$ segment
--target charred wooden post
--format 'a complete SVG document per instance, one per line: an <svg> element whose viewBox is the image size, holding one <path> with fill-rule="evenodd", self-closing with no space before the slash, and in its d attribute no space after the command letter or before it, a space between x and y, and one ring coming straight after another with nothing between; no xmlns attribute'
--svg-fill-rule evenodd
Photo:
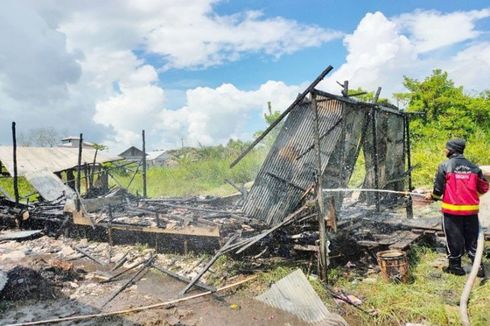
<svg viewBox="0 0 490 326"><path fill-rule="evenodd" d="M99 146L96 146L92 165L91 170L90 184L90 188L92 188L94 185L95 176L97 168L96 170L96 168L97 156L99 148Z"/></svg>
<svg viewBox="0 0 490 326"><path fill-rule="evenodd" d="M84 172L85 186L87 193L89 190L89 177L90 179L89 171L89 167L87 163L85 162L83 166L84 168Z"/></svg>
<svg viewBox="0 0 490 326"><path fill-rule="evenodd" d="M316 94L312 94L312 109L314 110L315 116L314 130L315 144L317 163L317 169L316 192L317 200L318 218L320 237L319 262L319 274L320 280L326 282L327 280L327 250L326 245L327 239L326 232L324 208L322 185L322 173L323 175L321 156L319 122L319 116L316 98Z"/></svg>
<svg viewBox="0 0 490 326"><path fill-rule="evenodd" d="M412 179L411 151L410 134L409 122L410 118L409 114L405 114L404 117L406 148L407 163L408 179L408 191L410 192L413 190ZM407 198L406 208L408 220L413 218L413 202L410 194Z"/></svg>
<svg viewBox="0 0 490 326"><path fill-rule="evenodd" d="M374 174L374 179L375 189L379 189L379 182L378 163L377 140L377 132L376 113L376 109L373 107L371 110L372 134L373 147L372 154ZM379 212L380 210L380 199L379 194L377 191L375 194L375 199L376 211ZM378 87L373 102L377 103L381 91L381 87Z"/></svg>
<svg viewBox="0 0 490 326"><path fill-rule="evenodd" d="M112 233L112 227L113 217L112 206L110 205L108 205L108 207L109 221L107 230L108 234L109 246L110 244L109 251L109 262L111 261L112 253L113 240Z"/></svg>
<svg viewBox="0 0 490 326"><path fill-rule="evenodd" d="M12 121L12 130L13 150L13 165L14 173L13 178L14 192L15 202L17 206L19 203L19 198L18 181L17 160L17 150L16 129L16 123Z"/></svg>
<svg viewBox="0 0 490 326"><path fill-rule="evenodd" d="M269 126L260 136L253 141L251 145L246 149L230 164L230 168L234 167L244 157L267 135L270 131L286 117L288 113L294 109L298 104L302 102L306 95L310 93L316 86L333 68L330 64L308 87L304 92L300 94L286 110L272 123Z"/></svg>
<svg viewBox="0 0 490 326"><path fill-rule="evenodd" d="M143 180L143 197L146 198L147 196L147 172L146 155L146 151L145 134L145 130L142 130L142 147L143 155L142 159L143 167L143 174L142 172Z"/></svg>
<svg viewBox="0 0 490 326"><path fill-rule="evenodd" d="M332 230L335 232L337 231L337 213L335 199L333 196L329 196L331 197L328 197L328 202L327 221L327 226Z"/></svg>
<svg viewBox="0 0 490 326"><path fill-rule="evenodd" d="M348 87L349 83L348 80L345 80L343 86L342 92L342 96L347 97L349 96L348 89L349 91L349 85Z"/></svg>
<svg viewBox="0 0 490 326"><path fill-rule="evenodd" d="M81 203L80 195L81 193L81 165L82 157L83 139L83 135L84 134L80 133L79 142L78 160L77 171L77 178L76 189L79 196L77 197L76 206L77 211L80 211Z"/></svg>
<svg viewBox="0 0 490 326"><path fill-rule="evenodd" d="M67 185L71 188L75 190L76 189L76 185L74 173L73 169L69 169L65 171L67 172L66 173Z"/></svg>

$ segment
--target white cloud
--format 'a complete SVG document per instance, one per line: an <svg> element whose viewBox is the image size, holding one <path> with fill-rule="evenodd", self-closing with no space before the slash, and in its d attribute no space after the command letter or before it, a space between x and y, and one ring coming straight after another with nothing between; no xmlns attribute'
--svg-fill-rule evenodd
<svg viewBox="0 0 490 326"><path fill-rule="evenodd" d="M257 52L278 57L284 54L295 52L305 47L318 46L327 41L341 37L341 33L313 26L302 25L294 21L279 17L273 18L264 18L260 12L251 11L231 16L212 16L210 8L201 8L201 11L195 15L184 15L175 20L162 20L161 24L150 32L147 38L145 46L148 51L161 54L168 59L167 68L200 67L207 67L225 62L238 60L243 53Z"/></svg>
<svg viewBox="0 0 490 326"><path fill-rule="evenodd" d="M446 14L443 14L437 11L416 11L412 13L403 14L395 20L402 28L407 30L411 37L419 53L422 53L468 40L473 39L479 36L482 32L475 29L475 23L479 20L490 17L490 9L477 10L464 12L460 11Z"/></svg>
<svg viewBox="0 0 490 326"><path fill-rule="evenodd" d="M453 57L449 63L443 66L449 73L455 79L468 90L477 90L488 89L489 85L490 67L490 42L482 42L471 46L463 50Z"/></svg>
<svg viewBox="0 0 490 326"><path fill-rule="evenodd" d="M379 86L383 87L382 96L390 97L393 92L404 91L403 82L404 75L414 78L423 78L431 74L433 69L439 68L447 71L452 79L468 88L482 89L488 87L488 72L490 68L489 52L490 48L489 43L484 41L478 41L478 36L484 33L474 27L477 21L484 18L490 17L490 9L484 9L479 11L459 12L445 14L433 11L417 11L392 18L386 17L382 12L367 13L359 23L353 33L345 36L344 43L347 50L346 62L335 71L330 78L323 82L321 87L329 90L339 92L335 81L349 80L351 87L360 87L373 91ZM427 55L427 51L436 51L431 55Z"/></svg>
<svg viewBox="0 0 490 326"><path fill-rule="evenodd" d="M186 69L202 68L237 60L244 55L258 54L275 58L309 47L316 46L342 35L338 32L280 17L269 18L256 11L241 12L231 15L219 15L214 10L215 0L180 1L176 0L104 1L21 1L8 0L1 3L0 15L0 114L18 121L21 129L43 126L53 126L74 134L84 130L88 139L110 142L112 146L127 146L139 139L141 128L161 134L155 138L155 145L164 142L174 145L172 135L162 133L179 125L168 126L161 118L173 119L181 125L179 132L192 142L215 143L231 136L249 136L244 125L246 113L255 114L265 103L260 98L273 89L273 83L258 92L259 96L255 101L249 100L242 103L237 97L249 95L228 84L215 89L199 88L187 91L187 105L176 111L165 110L165 90L161 87L158 72L170 68ZM150 54L160 63L150 66L140 58ZM9 140L7 129L2 127L0 139ZM220 120L222 131L217 130L215 119ZM207 103L198 97L206 98L217 103ZM226 105L236 105L233 110Z"/></svg>
<svg viewBox="0 0 490 326"><path fill-rule="evenodd" d="M66 46L65 35L53 29L31 8L20 1L3 1L0 13L0 92L16 101L34 102L44 105L67 96L67 86L77 82L81 74L81 70L75 55L67 51Z"/></svg>
<svg viewBox="0 0 490 326"><path fill-rule="evenodd" d="M230 84L224 84L216 88L200 87L187 91L187 104L179 110L164 110L161 114L159 128L169 141L176 143L182 136L188 144L195 145L199 144L207 145L227 142L229 138L250 138L251 133L247 127L251 117L262 117L267 107L267 102L271 101L274 109L282 110L288 106L302 88L297 86L288 86L282 82L268 81L255 90L249 91L240 90Z"/></svg>
<svg viewBox="0 0 490 326"><path fill-rule="evenodd" d="M94 45L106 49L138 47L142 51L159 55L164 59L164 69L173 68L203 68L237 60L245 53L260 53L275 57L295 52L306 47L318 46L325 42L341 37L343 33L315 26L302 24L292 20L280 17L268 18L258 11L248 11L230 15L218 15L213 8L213 4L218 1L209 0L189 1L165 0L128 1L114 1L92 2L92 6L87 6L86 2L65 4L62 10L69 12L60 21L60 30L68 35L70 48L83 48Z"/></svg>

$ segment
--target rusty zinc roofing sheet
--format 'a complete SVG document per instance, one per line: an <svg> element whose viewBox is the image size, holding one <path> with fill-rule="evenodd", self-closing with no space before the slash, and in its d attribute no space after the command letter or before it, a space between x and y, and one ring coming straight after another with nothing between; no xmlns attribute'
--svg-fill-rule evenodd
<svg viewBox="0 0 490 326"><path fill-rule="evenodd" d="M312 147L314 141L315 114L310 101L304 101L291 111L287 118L258 175L244 205L244 211L247 216L263 220L270 224L275 224L281 221L298 203L303 193L314 184L316 168L316 152ZM320 136L329 135L322 138L320 145L321 149L322 173L325 168L341 134L342 102L318 96L317 103L319 114L319 122Z"/></svg>
<svg viewBox="0 0 490 326"><path fill-rule="evenodd" d="M50 147L17 147L17 166L19 176L23 176L27 173L43 170L47 170L51 172L56 172L66 170L77 166L78 162L78 148ZM13 174L13 146L0 146L0 160L12 176ZM90 149L84 148L82 151L82 163L92 163L96 149ZM97 163L102 163L114 161L121 159L119 156L108 156L102 152L98 152L97 157Z"/></svg>

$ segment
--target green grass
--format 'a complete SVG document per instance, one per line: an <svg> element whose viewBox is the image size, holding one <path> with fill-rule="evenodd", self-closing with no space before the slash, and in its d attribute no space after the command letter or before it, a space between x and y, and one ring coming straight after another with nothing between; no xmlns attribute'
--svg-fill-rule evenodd
<svg viewBox="0 0 490 326"><path fill-rule="evenodd" d="M378 315L370 316L357 310L350 311L365 325L398 325L410 322L426 323L432 325L459 325L459 300L466 278L446 274L438 267L434 267L434 262L444 260L445 256L425 247L417 247L412 250L416 263L412 262L411 270L414 281L408 284L397 284L384 282L378 275L374 284L363 282L360 277L342 277L337 280L336 285L361 298L364 302L363 307L376 309ZM474 288L469 306L470 317L474 325L488 325L490 321L488 310L490 306L490 283Z"/></svg>
<svg viewBox="0 0 490 326"><path fill-rule="evenodd" d="M233 158L208 158L197 161L185 162L181 162L178 166L170 167L152 167L147 170L147 188L149 197L170 196L211 195L225 195L237 192L235 188L225 183L225 179L232 180L237 186L253 180L258 172L265 157L265 151L260 150L249 153L238 165L231 169L228 167ZM139 172L129 188L129 192L142 194L143 184L141 173ZM115 175L116 179L122 186L127 186L133 175L120 173ZM111 177L111 182L116 183Z"/></svg>
<svg viewBox="0 0 490 326"><path fill-rule="evenodd" d="M420 140L419 142L415 142L412 149L412 165L419 165L413 172L413 180L415 187L432 187L432 182L434 178L438 165L447 159L444 155L444 150L447 139L436 135L431 140ZM490 132L479 131L473 136L467 140L465 155L468 159L479 165L490 165Z"/></svg>
<svg viewBox="0 0 490 326"><path fill-rule="evenodd" d="M323 286L316 278L310 278L310 283L331 311L337 311L353 325L403 325L407 323L421 323L429 325L459 325L459 300L466 278L446 274L442 272L441 266L445 266L445 255L438 253L427 247L413 247L410 253L412 282L407 284L386 283L377 273L367 276L358 274L355 270L342 267L330 268L329 273L329 285L333 288L338 288L361 299L363 303L361 308L368 311L376 311L375 315L368 314L345 304L336 305ZM471 294L469 306L469 312L472 325L490 325L490 316L488 310L490 306L490 283L480 284L478 280ZM261 291L271 284L286 276L297 268L291 264L278 266L267 272L259 274L258 282L262 283ZM373 283L362 281L367 277L374 279Z"/></svg>
<svg viewBox="0 0 490 326"><path fill-rule="evenodd" d="M36 191L27 181L24 177L18 177L18 187L20 199L21 202L26 202L26 196L30 195L29 197L29 201L34 201L38 195L31 195ZM14 200L14 193L13 178L9 177L4 178L0 178L0 187Z"/></svg>

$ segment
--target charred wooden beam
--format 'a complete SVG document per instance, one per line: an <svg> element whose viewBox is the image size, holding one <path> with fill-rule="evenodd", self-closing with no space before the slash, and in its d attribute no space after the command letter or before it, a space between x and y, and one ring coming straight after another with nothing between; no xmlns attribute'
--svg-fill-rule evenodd
<svg viewBox="0 0 490 326"><path fill-rule="evenodd" d="M230 164L230 169L234 166L254 148L266 135L286 117L289 112L293 110L316 86L333 68L332 66L328 66L307 88L304 92L299 95L293 102L274 122L270 124L268 128L246 149Z"/></svg>

